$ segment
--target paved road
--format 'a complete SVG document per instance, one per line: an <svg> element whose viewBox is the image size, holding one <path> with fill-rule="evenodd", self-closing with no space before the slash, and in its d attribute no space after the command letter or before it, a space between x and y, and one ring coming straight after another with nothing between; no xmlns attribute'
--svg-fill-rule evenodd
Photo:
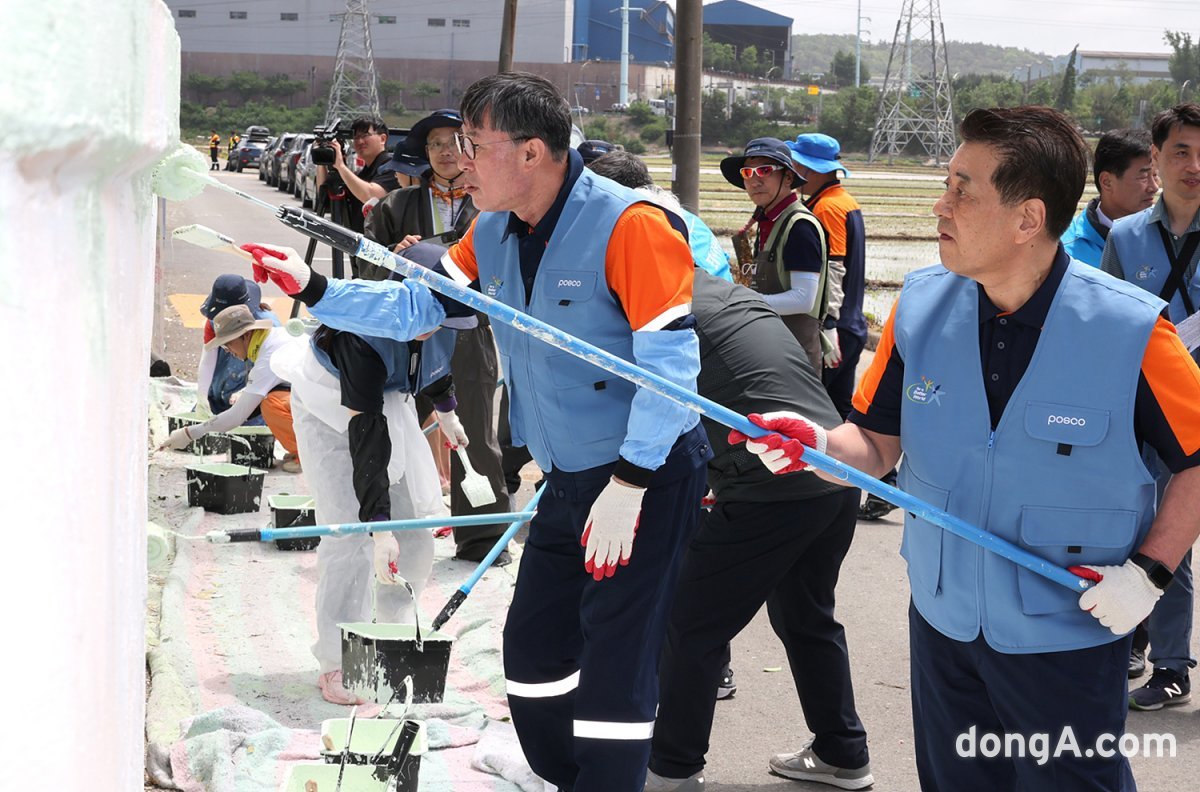
<svg viewBox="0 0 1200 792"><path fill-rule="evenodd" d="M906 617L908 591L903 562L899 556L900 518L891 516L875 523L862 523L843 570L839 590L839 610L847 629L860 712L868 730L877 790L907 792L918 788L912 755ZM734 668L739 688L735 698L719 703L709 757L708 788L717 792L748 792L752 790L817 790L829 787L796 783L768 775L765 769L769 754L797 749L808 736L788 672L764 670L788 667L784 652L771 632L764 612L734 641ZM239 259L169 242L163 254L164 292L176 298L164 308L167 358L183 377L193 376L201 336L194 305L178 295L204 295L218 273L247 270ZM1143 790L1194 789L1200 772L1200 723L1193 703L1157 714L1133 713L1127 726L1131 733L1164 732L1175 734L1178 755L1174 759L1134 758L1135 773ZM303 248L305 239L256 207L213 189L190 201L168 205L165 228L201 222L241 241L263 241ZM221 179L268 200L295 204L293 200L259 182L253 170L240 174L220 172ZM318 254L317 268L329 273L328 252ZM279 297L273 287L266 287L265 298ZM175 305L185 306L185 314L177 313Z"/></svg>

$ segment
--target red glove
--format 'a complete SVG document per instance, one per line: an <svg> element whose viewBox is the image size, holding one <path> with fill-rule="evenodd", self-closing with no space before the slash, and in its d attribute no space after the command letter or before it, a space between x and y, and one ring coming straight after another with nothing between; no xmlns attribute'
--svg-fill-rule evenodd
<svg viewBox="0 0 1200 792"><path fill-rule="evenodd" d="M749 419L758 426L778 433L755 439L750 438L737 430L731 430L727 441L732 445L745 441L747 450L758 456L765 466L775 474L791 473L805 469L808 465L802 459L805 447L814 448L822 453L826 451L827 439L825 429L795 412L782 411L763 414L750 414Z"/></svg>
<svg viewBox="0 0 1200 792"><path fill-rule="evenodd" d="M285 294L292 296L304 290L307 285L312 271L294 249L282 246L273 248L257 243L247 243L240 246L254 257L253 270L254 281L264 283L269 279L277 285Z"/></svg>

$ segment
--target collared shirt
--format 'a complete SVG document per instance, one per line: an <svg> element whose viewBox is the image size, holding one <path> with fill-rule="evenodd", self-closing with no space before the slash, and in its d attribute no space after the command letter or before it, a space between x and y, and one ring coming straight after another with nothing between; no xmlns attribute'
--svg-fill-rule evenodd
<svg viewBox="0 0 1200 792"><path fill-rule="evenodd" d="M1173 474L1200 464L1200 405L1183 396L1183 383L1195 383L1196 371L1172 324L1160 317L1151 334L1144 353L1135 400L1133 420L1136 438L1152 446ZM997 425L1011 395L1022 378L1032 358L1046 316L1066 271L1068 258L1060 245L1048 276L1024 305L1012 312L999 312L979 287L979 333L981 364L993 429ZM854 408L848 420L868 430L899 437L904 383L904 362L894 344L895 305L885 325L874 359L861 381L854 398Z"/></svg>
<svg viewBox="0 0 1200 792"><path fill-rule="evenodd" d="M522 276L527 304L531 298L533 285L544 251L549 242L568 197L584 167L581 156L574 149L568 152L568 168L566 177L552 205L536 226L531 226L514 213L509 214L507 229L501 241L507 240L510 235L517 235Z"/></svg>
<svg viewBox="0 0 1200 792"><path fill-rule="evenodd" d="M798 195L794 192L789 192L787 196L769 209L756 208L752 218L757 221L757 231L756 250L761 251L767 240L776 221L785 208L798 200Z"/></svg>
<svg viewBox="0 0 1200 792"><path fill-rule="evenodd" d="M819 273L826 263L826 255L817 229L805 222L793 223L786 245L781 253L784 269L788 271ZM758 207L753 216L758 223L757 232L756 251L761 252L768 239L776 221L785 208L799 200L799 196L792 192L767 212Z"/></svg>
<svg viewBox="0 0 1200 792"><path fill-rule="evenodd" d="M1189 235L1200 232L1200 210L1195 214L1184 233L1177 235L1172 231L1165 203L1166 197L1164 193L1150 210L1147 219L1148 224L1157 223L1163 227L1172 241L1175 255L1180 255ZM1120 278L1128 280L1124 274L1124 268L1115 245L1105 245L1100 267L1103 271ZM1184 274L1184 282L1190 282L1200 264L1200 248L1198 248L1189 261Z"/></svg>

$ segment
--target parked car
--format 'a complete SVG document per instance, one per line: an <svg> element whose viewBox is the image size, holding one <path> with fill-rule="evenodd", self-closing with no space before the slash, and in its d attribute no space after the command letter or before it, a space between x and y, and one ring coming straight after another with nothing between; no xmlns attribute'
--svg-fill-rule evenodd
<svg viewBox="0 0 1200 792"><path fill-rule="evenodd" d="M259 181L266 181L266 161L279 138L272 136L267 141L264 150L261 155L258 170L257 168Z"/></svg>
<svg viewBox="0 0 1200 792"><path fill-rule="evenodd" d="M270 186L277 186L280 174L280 163L284 154L291 145L298 133L283 133L277 140L275 145L270 151L267 157L266 174L266 183Z"/></svg>
<svg viewBox="0 0 1200 792"><path fill-rule="evenodd" d="M583 115L587 115L591 112L588 107L582 106L577 105L570 108L572 114L581 116Z"/></svg>
<svg viewBox="0 0 1200 792"><path fill-rule="evenodd" d="M316 137L312 134L298 134L293 140L289 148L284 152L283 157L279 162L279 170L277 184L277 189L284 192L291 192L295 183L297 165L306 145L310 144Z"/></svg>
<svg viewBox="0 0 1200 792"><path fill-rule="evenodd" d="M304 145L300 157L295 166L295 173L292 183L292 193L295 198L302 201L302 186L307 174L308 169L312 168L315 173L315 166L312 165L310 153L314 144L315 140L309 142Z"/></svg>
<svg viewBox="0 0 1200 792"><path fill-rule="evenodd" d="M310 143L300 161L298 182L300 183L299 196L303 207L312 207L316 204L317 184L316 179L318 166L312 161L312 154L313 146Z"/></svg>
<svg viewBox="0 0 1200 792"><path fill-rule="evenodd" d="M246 128L242 136L244 138L249 138L261 140L265 140L271 136L270 130L267 126L251 125Z"/></svg>
<svg viewBox="0 0 1200 792"><path fill-rule="evenodd" d="M233 170L240 173L246 167L260 168L261 156L266 148L266 141L247 138L243 138L235 147L230 155L230 159L233 163Z"/></svg>

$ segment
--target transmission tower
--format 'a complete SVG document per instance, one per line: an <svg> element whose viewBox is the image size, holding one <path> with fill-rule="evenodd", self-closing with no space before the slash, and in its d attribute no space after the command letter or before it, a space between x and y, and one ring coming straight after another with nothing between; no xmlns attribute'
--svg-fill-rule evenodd
<svg viewBox="0 0 1200 792"><path fill-rule="evenodd" d="M952 104L952 91L939 0L904 0L901 16L897 24L872 138L869 161L873 162L882 154L890 161L915 140L934 163L945 163L952 155L957 143Z"/></svg>
<svg viewBox="0 0 1200 792"><path fill-rule="evenodd" d="M330 92L325 122L327 124L338 118L350 119L360 115L380 116L379 99L370 32L369 18L365 0L347 0L345 11L342 18L333 82Z"/></svg>

